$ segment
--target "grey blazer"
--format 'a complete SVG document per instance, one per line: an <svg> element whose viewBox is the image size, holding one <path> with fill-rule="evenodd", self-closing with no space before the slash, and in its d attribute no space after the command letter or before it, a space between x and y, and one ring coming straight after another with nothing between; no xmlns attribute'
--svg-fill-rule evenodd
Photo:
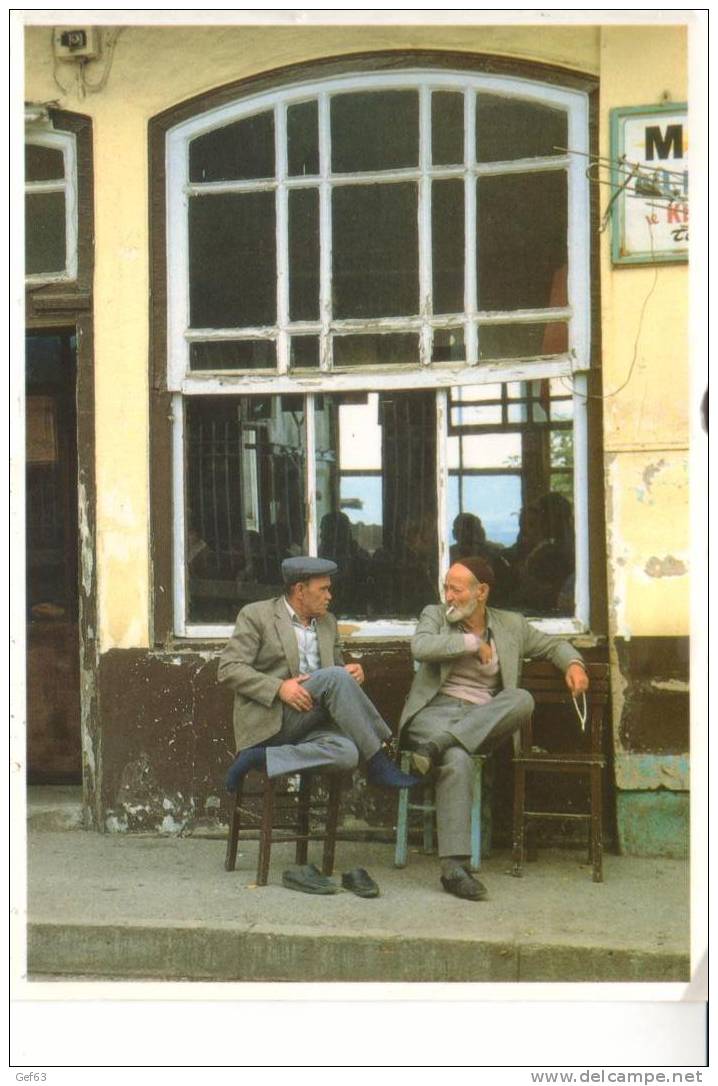
<svg viewBox="0 0 718 1086"><path fill-rule="evenodd" d="M400 729L406 725L437 693L448 676L455 661L466 652L463 633L447 622L444 605L429 605L422 611L411 645L413 657L419 664L400 719ZM487 620L493 634L499 659L501 683L504 689L517 688L520 684L522 663L525 657L547 659L564 672L572 662L583 662L580 653L568 642L560 638L546 635L532 627L523 615L489 607L487 611Z"/></svg>
<svg viewBox="0 0 718 1086"><path fill-rule="evenodd" d="M234 692L233 724L237 750L244 749L269 738L281 729L283 703L278 696L278 690L284 680L299 674L299 653L296 636L282 596L274 599L250 603L239 612L232 636L220 655L218 673L219 681L228 685ZM332 614L328 613L317 621L321 667L343 665L336 620Z"/></svg>

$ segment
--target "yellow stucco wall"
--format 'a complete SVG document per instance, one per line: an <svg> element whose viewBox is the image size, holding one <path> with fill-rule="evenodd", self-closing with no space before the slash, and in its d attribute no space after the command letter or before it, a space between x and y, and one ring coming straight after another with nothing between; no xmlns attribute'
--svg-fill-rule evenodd
<svg viewBox="0 0 718 1086"><path fill-rule="evenodd" d="M609 619L611 631L619 636L685 635L689 632L688 443L689 434L688 265L658 265L651 267L612 267L609 229L602 236L601 265L604 425L609 581ZM687 100L687 32L680 27L603 27L601 33L601 155L610 155L609 110L615 107L637 106ZM604 208L611 190L603 189Z"/></svg>
<svg viewBox="0 0 718 1086"><path fill-rule="evenodd" d="M686 96L685 37L681 28L558 26L360 27L125 27L117 39L111 70L104 89L80 99L68 64L53 66L50 27L26 27L26 100L49 101L93 117L96 244L94 304L96 367L96 432L99 625L101 652L113 647L142 647L148 645L150 598L148 476L148 295L147 121L155 114L193 95L261 71L321 57L385 49L425 48L499 54L564 66L601 76L601 153L608 154L608 107L656 102L667 89L674 100ZM687 276L685 268L661 267L644 321L634 375L626 390L605 401L606 444L612 456L607 478L609 516L614 518L610 564L620 555L626 565L614 565L612 592L622 597L622 620L632 632L662 633L669 609L683 631L687 618L685 576L655 578L647 584L640 570L651 557L685 554L685 487L678 484L687 439L686 334ZM603 358L606 392L621 384L631 360L639 309L655 275L652 269L611 269L606 233L602 247ZM647 467L646 451L652 464L658 451L668 466L659 492L673 512L661 520L662 542L643 538L642 509L630 487ZM103 67L90 64L87 78L96 82ZM673 605L662 605L665 592Z"/></svg>

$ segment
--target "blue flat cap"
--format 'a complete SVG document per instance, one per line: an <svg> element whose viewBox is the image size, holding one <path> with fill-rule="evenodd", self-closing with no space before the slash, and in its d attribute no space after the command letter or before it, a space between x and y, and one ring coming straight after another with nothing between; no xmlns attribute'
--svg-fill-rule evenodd
<svg viewBox="0 0 718 1086"><path fill-rule="evenodd" d="M297 556L286 559L282 562L281 569L284 582L287 586L306 580L312 577L331 575L337 573L338 567L336 563L327 559L305 556Z"/></svg>

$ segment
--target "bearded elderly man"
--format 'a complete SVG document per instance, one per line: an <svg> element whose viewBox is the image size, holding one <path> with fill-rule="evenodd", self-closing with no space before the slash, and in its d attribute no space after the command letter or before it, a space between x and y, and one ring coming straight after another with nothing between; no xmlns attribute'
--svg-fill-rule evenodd
<svg viewBox="0 0 718 1086"><path fill-rule="evenodd" d="M447 892L469 900L482 900L488 895L485 886L470 874L470 816L473 786L473 766L469 755L490 753L529 718L535 705L529 692L519 686L522 660L526 657L548 659L565 674L567 688L574 697L588 690L588 677L581 656L567 641L540 633L522 615L487 606L494 577L491 566L481 557L466 557L451 565L444 583L446 604L425 607L412 640L412 654L419 665L400 722L401 745L412 752L412 769L423 777L435 776L437 826L442 885Z"/></svg>

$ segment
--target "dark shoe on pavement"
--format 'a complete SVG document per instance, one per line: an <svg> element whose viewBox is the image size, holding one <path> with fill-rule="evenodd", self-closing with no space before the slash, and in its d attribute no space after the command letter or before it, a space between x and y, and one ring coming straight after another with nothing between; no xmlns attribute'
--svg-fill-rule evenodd
<svg viewBox="0 0 718 1086"><path fill-rule="evenodd" d="M444 890L453 895L463 899L476 901L485 899L488 895L486 887L478 880L473 877L464 867L457 865L448 875L440 877Z"/></svg>
<svg viewBox="0 0 718 1086"><path fill-rule="evenodd" d="M441 752L434 742L429 741L421 744L411 753L411 766L413 770L423 776L427 776L433 773L438 766L441 759Z"/></svg>
<svg viewBox="0 0 718 1086"><path fill-rule="evenodd" d="M369 783L377 787L395 789L410 788L421 782L421 778L404 773L388 756L383 749L379 749L368 761L366 767L366 776Z"/></svg>
<svg viewBox="0 0 718 1086"><path fill-rule="evenodd" d="M378 897L380 893L379 887L364 868L358 867L349 872L342 874L342 886L346 889L363 898L371 898Z"/></svg>
<svg viewBox="0 0 718 1086"><path fill-rule="evenodd" d="M249 748L240 752L235 759L227 773L225 780L225 789L229 792L236 792L241 778L253 769L266 770L266 752L263 745Z"/></svg>
<svg viewBox="0 0 718 1086"><path fill-rule="evenodd" d="M307 893L324 895L337 893L339 889L338 885L322 874L314 863L305 865L295 865L284 871L282 875L282 885L286 888L296 890Z"/></svg>

